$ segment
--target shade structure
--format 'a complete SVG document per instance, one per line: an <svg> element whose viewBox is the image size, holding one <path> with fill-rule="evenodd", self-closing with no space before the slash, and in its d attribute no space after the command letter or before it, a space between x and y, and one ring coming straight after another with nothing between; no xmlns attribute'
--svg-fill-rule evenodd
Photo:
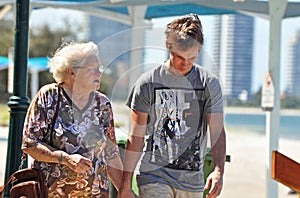
<svg viewBox="0 0 300 198"><path fill-rule="evenodd" d="M103 11L103 14L107 15L110 13L116 13L121 15L119 16L130 16L129 6L147 6L144 18L149 19L162 17L183 15L192 12L201 15L230 14L243 13L247 13L252 15L269 17L269 1L253 0L31 0L31 5L34 7L42 7L46 6L55 7L61 7L80 10L84 10L92 12ZM300 16L300 2L288 2L283 18L286 18ZM113 17L118 18L118 14Z"/></svg>

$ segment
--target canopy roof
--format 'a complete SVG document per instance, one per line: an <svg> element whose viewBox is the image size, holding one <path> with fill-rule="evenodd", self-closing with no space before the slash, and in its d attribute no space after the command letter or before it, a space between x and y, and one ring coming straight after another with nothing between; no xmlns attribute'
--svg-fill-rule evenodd
<svg viewBox="0 0 300 198"><path fill-rule="evenodd" d="M128 6L134 6L147 5L147 9L145 17L147 19L170 16L183 15L188 12L192 12L200 15L215 14L223 14L244 13L246 12L258 15L269 15L269 6L268 1L246 0L188 0L120 0L31 0L31 4L34 6L41 6L62 7L76 9L80 10L84 9L88 10L90 9L95 11L104 9L103 10L116 12L127 15L129 15ZM288 2L288 4L283 18L293 17L300 16L300 2L294 2Z"/></svg>
<svg viewBox="0 0 300 198"><path fill-rule="evenodd" d="M177 16L189 13L194 13L200 15L238 14L239 13L258 16L268 18L270 10L268 1L258 0L31 0L31 7L35 9L45 7L55 7L71 9L82 11L93 15L100 16L127 24L131 24L130 9L131 6L142 6L146 9L144 19L150 19L162 17ZM288 2L283 18L286 18L300 16L300 2ZM1 0L0 6L11 4L13 4L14 0Z"/></svg>
<svg viewBox="0 0 300 198"><path fill-rule="evenodd" d="M269 15L269 5L268 1L246 0L179 0L110 0L47 0L49 1L41 0L32 0L31 3L34 6L54 6L67 7L75 9L77 8L80 10L85 9L88 11L89 9L94 10L103 10L116 12L127 15L129 15L128 6L136 6L147 5L147 10L145 15L145 19L149 19L161 17L183 15L192 12L201 15L226 14L243 13L258 15ZM288 2L288 4L283 18L293 17L300 16L300 2Z"/></svg>

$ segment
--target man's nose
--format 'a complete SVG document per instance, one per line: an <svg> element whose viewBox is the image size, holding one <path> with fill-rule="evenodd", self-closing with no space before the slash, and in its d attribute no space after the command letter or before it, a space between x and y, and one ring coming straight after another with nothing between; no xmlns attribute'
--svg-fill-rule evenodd
<svg viewBox="0 0 300 198"><path fill-rule="evenodd" d="M183 57L182 62L184 65L188 65L189 64L189 60L185 58L184 59Z"/></svg>

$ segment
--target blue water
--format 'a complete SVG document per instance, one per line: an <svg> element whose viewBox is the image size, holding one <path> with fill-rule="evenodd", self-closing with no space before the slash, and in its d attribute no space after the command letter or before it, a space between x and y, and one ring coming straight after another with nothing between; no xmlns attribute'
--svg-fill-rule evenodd
<svg viewBox="0 0 300 198"><path fill-rule="evenodd" d="M248 131L256 133L265 134L265 128L266 118L265 114L232 114L228 113L226 114L225 115L225 126L229 129L243 129L246 131ZM281 115L280 118L280 123L279 136L281 137L295 139L299 139L300 141L300 115L293 116L287 115Z"/></svg>

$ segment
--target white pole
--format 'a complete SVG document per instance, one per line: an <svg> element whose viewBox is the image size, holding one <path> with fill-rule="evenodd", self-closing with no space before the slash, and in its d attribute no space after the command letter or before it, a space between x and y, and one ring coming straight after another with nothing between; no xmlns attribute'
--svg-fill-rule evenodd
<svg viewBox="0 0 300 198"><path fill-rule="evenodd" d="M280 60L281 38L281 22L286 9L287 4L287 0L269 0L270 24L270 33L269 56L269 71L273 79L275 92L274 97L274 106L273 110L266 113L266 123L267 153L266 161L267 181L267 198L274 198L278 197L278 185L276 181L271 178L272 154L272 150L278 150L278 145L280 114Z"/></svg>
<svg viewBox="0 0 300 198"><path fill-rule="evenodd" d="M132 23L131 36L130 67L130 71L129 88L131 88L136 80L141 75L142 71L143 57L145 33L144 23L144 19L147 8L147 6L130 6L129 9Z"/></svg>
<svg viewBox="0 0 300 198"><path fill-rule="evenodd" d="M32 100L38 91L39 87L39 69L35 68L31 68L30 70L31 76L30 88L31 92L31 100Z"/></svg>

